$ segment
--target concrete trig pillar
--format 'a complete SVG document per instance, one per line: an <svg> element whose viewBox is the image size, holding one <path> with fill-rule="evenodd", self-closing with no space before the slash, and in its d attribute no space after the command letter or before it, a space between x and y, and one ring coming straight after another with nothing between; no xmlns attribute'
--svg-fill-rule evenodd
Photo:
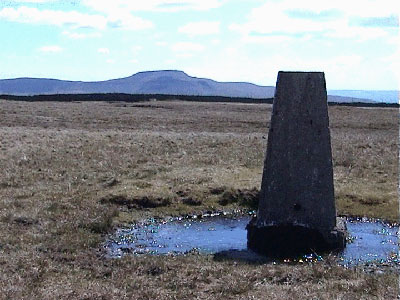
<svg viewBox="0 0 400 300"><path fill-rule="evenodd" d="M259 205L256 219L252 220L248 226L248 246L255 251L273 256L288 256L343 248L345 244L344 230L337 230L333 180L333 174L331 144L325 78L323 72L279 72L277 82L268 139L267 152L264 166Z"/></svg>

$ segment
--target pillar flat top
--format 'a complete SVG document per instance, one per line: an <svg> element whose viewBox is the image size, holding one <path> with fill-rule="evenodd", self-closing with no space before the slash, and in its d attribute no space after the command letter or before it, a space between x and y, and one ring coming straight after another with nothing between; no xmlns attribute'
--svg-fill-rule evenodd
<svg viewBox="0 0 400 300"><path fill-rule="evenodd" d="M321 71L279 71L279 73L301 73L299 74L304 73L323 73L321 74L325 73Z"/></svg>

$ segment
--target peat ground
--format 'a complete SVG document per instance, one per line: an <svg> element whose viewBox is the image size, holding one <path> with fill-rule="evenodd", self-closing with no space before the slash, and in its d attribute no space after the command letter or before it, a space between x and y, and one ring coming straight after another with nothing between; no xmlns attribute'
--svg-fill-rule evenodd
<svg viewBox="0 0 400 300"><path fill-rule="evenodd" d="M197 103L178 101L131 103L83 102L24 102L0 100L0 299L230 299L395 299L398 293L398 273L390 267L384 271L361 267L346 269L329 260L313 264L251 264L235 261L216 260L211 256L193 253L176 257L125 257L121 259L104 259L101 247L107 233L117 226L153 217L163 217L219 210L251 209L256 206L272 105L268 104ZM332 140L337 214L347 216L363 216L398 221L398 108L370 108L330 106L329 110Z"/></svg>

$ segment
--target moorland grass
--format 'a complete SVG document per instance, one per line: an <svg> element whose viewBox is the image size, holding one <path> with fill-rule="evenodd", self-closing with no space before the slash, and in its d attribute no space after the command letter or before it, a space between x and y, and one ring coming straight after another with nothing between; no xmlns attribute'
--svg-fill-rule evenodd
<svg viewBox="0 0 400 300"><path fill-rule="evenodd" d="M339 267L330 260L313 264L253 264L237 261L223 261L194 253L177 257L125 257L121 259L105 259L101 249L107 233L117 226L157 216L161 217L218 210L251 209L255 207L261 180L271 106L266 104L191 103L177 101L142 103L73 102L69 103L46 102L32 103L0 100L0 299L256 299L394 299L398 293L397 272L390 268L383 272L373 269ZM398 109L329 107L331 128L336 202L338 215L380 218L390 221L398 221Z"/></svg>

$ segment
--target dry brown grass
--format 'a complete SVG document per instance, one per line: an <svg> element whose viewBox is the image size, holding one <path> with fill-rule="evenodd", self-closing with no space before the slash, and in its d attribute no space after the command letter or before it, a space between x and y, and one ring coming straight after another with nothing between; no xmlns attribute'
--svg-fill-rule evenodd
<svg viewBox="0 0 400 300"><path fill-rule="evenodd" d="M398 293L395 273L372 274L356 269L346 270L327 263L312 265L253 265L231 261L215 261L209 256L190 255L186 257L129 257L119 260L104 259L98 250L106 232L116 225L154 216L176 215L207 210L232 209L251 204L259 187L271 109L271 105L172 102L142 103L66 103L44 102L39 103L0 101L0 299L192 299L196 298L269 299L394 299ZM397 180L398 176L398 110L331 107L330 113L338 214L378 217L390 220L398 220Z"/></svg>

